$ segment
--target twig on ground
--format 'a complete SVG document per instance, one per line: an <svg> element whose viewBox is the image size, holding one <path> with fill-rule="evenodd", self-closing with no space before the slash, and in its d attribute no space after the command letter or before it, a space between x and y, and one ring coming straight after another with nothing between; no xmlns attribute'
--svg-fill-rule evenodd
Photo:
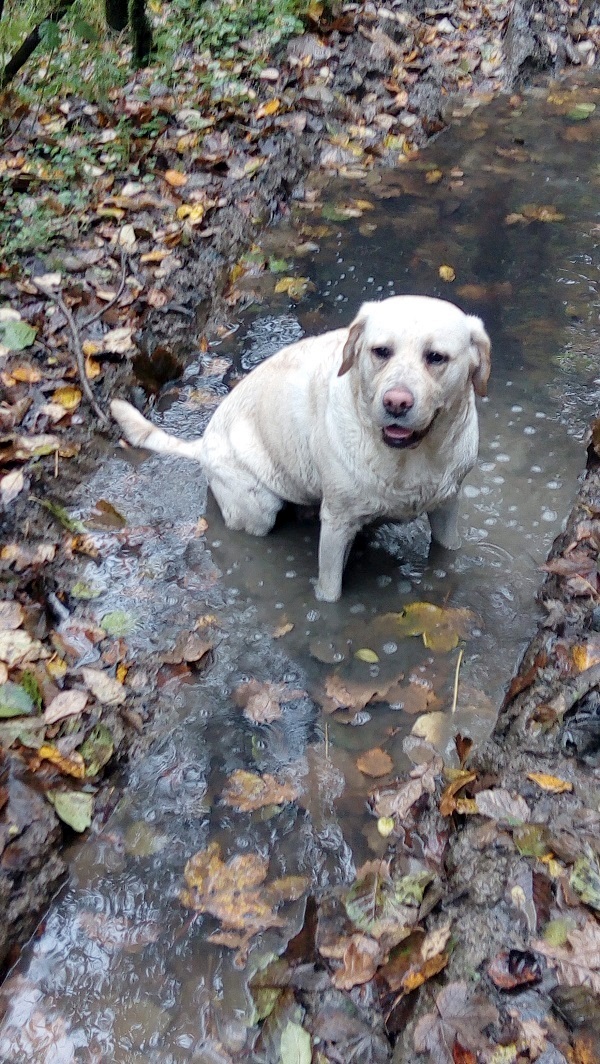
<svg viewBox="0 0 600 1064"><path fill-rule="evenodd" d="M52 285L44 283L42 279L33 277L33 280L39 290L48 298L52 299L64 315L71 333L80 383L84 394L93 411L102 423L108 425L110 420L98 404L92 390L85 371L85 358L82 348L79 332L72 313L70 309L66 304L60 291L53 289Z"/></svg>
<svg viewBox="0 0 600 1064"><path fill-rule="evenodd" d="M117 292L106 305L83 321L82 328L87 328L92 324L99 320L102 316L118 302L125 288L128 262L127 254L124 248L121 246L121 274L119 286Z"/></svg>
<svg viewBox="0 0 600 1064"><path fill-rule="evenodd" d="M460 648L458 656L455 674L452 706L451 713L454 714L456 710L459 684L459 673L464 652L463 648Z"/></svg>

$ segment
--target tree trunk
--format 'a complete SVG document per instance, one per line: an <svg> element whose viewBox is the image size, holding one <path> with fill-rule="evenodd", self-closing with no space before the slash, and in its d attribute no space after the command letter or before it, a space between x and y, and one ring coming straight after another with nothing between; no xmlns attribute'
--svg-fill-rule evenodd
<svg viewBox="0 0 600 1064"><path fill-rule="evenodd" d="M143 66L147 64L152 50L152 31L145 7L145 0L129 0L129 22L132 38L134 59L137 66Z"/></svg>
<svg viewBox="0 0 600 1064"><path fill-rule="evenodd" d="M119 33L127 27L129 18L128 5L128 0L105 0L105 19L108 26Z"/></svg>
<svg viewBox="0 0 600 1064"><path fill-rule="evenodd" d="M5 88L24 65L41 42L40 30L42 22L33 29L13 56L8 62L0 75L0 92ZM61 4L42 21L56 23L60 22L74 2L74 0L62 0Z"/></svg>

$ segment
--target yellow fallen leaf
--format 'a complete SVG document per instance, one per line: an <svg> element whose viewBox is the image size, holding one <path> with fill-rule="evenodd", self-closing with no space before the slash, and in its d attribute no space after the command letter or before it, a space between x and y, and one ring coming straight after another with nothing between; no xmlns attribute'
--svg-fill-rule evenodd
<svg viewBox="0 0 600 1064"><path fill-rule="evenodd" d="M308 289L311 283L308 278L300 277L284 277L277 282L274 290L276 294L285 293L289 295L292 300L297 300L301 299Z"/></svg>
<svg viewBox="0 0 600 1064"><path fill-rule="evenodd" d="M355 652L354 657L358 660L371 664L376 664L380 660L376 652L368 648L361 648Z"/></svg>
<svg viewBox="0 0 600 1064"><path fill-rule="evenodd" d="M544 205L526 204L522 209L522 213L525 218L542 222L559 222L565 219L565 215L560 212L552 205Z"/></svg>
<svg viewBox="0 0 600 1064"><path fill-rule="evenodd" d="M178 208L176 213L178 218L186 221L191 225L198 225L202 220L206 211L202 204L188 205L190 204L183 204Z"/></svg>
<svg viewBox="0 0 600 1064"><path fill-rule="evenodd" d="M456 276L455 271L452 266L446 264L442 264L439 268L438 272L441 279L446 282L450 282L454 281Z"/></svg>
<svg viewBox="0 0 600 1064"><path fill-rule="evenodd" d="M64 386L57 388L52 397L53 402L57 403L67 411L72 413L79 405L82 398L82 392L78 387L72 386Z"/></svg>
<svg viewBox="0 0 600 1064"><path fill-rule="evenodd" d="M97 341L85 340L82 344L82 350L87 359L88 358L101 352L102 350L102 343Z"/></svg>
<svg viewBox="0 0 600 1064"><path fill-rule="evenodd" d="M76 751L68 757L62 755L58 749L50 744L43 744L36 753L40 759L49 761L65 774L71 775L75 778L82 779L85 777L85 763L81 754Z"/></svg>
<svg viewBox="0 0 600 1064"><path fill-rule="evenodd" d="M590 639L587 643L575 645L572 649L571 656L574 664L580 672L600 663L600 637Z"/></svg>
<svg viewBox="0 0 600 1064"><path fill-rule="evenodd" d="M182 187L188 183L188 176L184 173L174 169L170 169L165 172L164 177L165 181L172 187L177 188Z"/></svg>
<svg viewBox="0 0 600 1064"><path fill-rule="evenodd" d="M443 176L443 172L437 168L428 170L425 174L425 181L429 184L435 184L442 180Z"/></svg>
<svg viewBox="0 0 600 1064"><path fill-rule="evenodd" d="M92 380L99 376L101 372L101 368L100 363L87 355L85 363L85 369L86 377L90 380Z"/></svg>
<svg viewBox="0 0 600 1064"><path fill-rule="evenodd" d="M22 364L12 367L10 371L13 378L17 381L23 383L29 383L33 384L37 383L42 379L42 375L38 368L23 362Z"/></svg>
<svg viewBox="0 0 600 1064"><path fill-rule="evenodd" d="M53 679L62 679L66 674L68 667L67 662L57 655L53 655L46 663L46 669L47 671Z"/></svg>
<svg viewBox="0 0 600 1064"><path fill-rule="evenodd" d="M543 773L535 772L527 773L527 778L536 783L541 789L550 793L563 793L573 791L573 784L560 778Z"/></svg>
<svg viewBox="0 0 600 1064"><path fill-rule="evenodd" d="M163 259L172 253L167 249L156 249L140 256L140 263L149 263L162 262Z"/></svg>
<svg viewBox="0 0 600 1064"><path fill-rule="evenodd" d="M260 105L257 109L254 116L256 120L273 115L280 109L280 99L274 98Z"/></svg>
<svg viewBox="0 0 600 1064"><path fill-rule="evenodd" d="M383 838L387 838L393 832L395 824L393 817L379 817L377 821L377 828L378 832Z"/></svg>

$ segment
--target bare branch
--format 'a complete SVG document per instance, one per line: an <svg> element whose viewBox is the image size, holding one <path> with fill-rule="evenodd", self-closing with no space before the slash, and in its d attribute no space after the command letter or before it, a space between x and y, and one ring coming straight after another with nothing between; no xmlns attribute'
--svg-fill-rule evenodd
<svg viewBox="0 0 600 1064"><path fill-rule="evenodd" d="M44 22L59 23L76 0L62 0L58 7L30 32L14 55L8 62L0 75L0 92L5 88L25 64L41 42L41 27Z"/></svg>

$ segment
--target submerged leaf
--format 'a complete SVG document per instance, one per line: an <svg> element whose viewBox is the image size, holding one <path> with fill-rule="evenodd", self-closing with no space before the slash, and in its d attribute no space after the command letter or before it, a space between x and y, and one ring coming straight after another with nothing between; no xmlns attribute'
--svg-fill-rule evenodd
<svg viewBox="0 0 600 1064"><path fill-rule="evenodd" d="M0 685L0 719L6 719L19 716L31 714L35 712L35 705L33 700L26 690L19 684L8 681Z"/></svg>

